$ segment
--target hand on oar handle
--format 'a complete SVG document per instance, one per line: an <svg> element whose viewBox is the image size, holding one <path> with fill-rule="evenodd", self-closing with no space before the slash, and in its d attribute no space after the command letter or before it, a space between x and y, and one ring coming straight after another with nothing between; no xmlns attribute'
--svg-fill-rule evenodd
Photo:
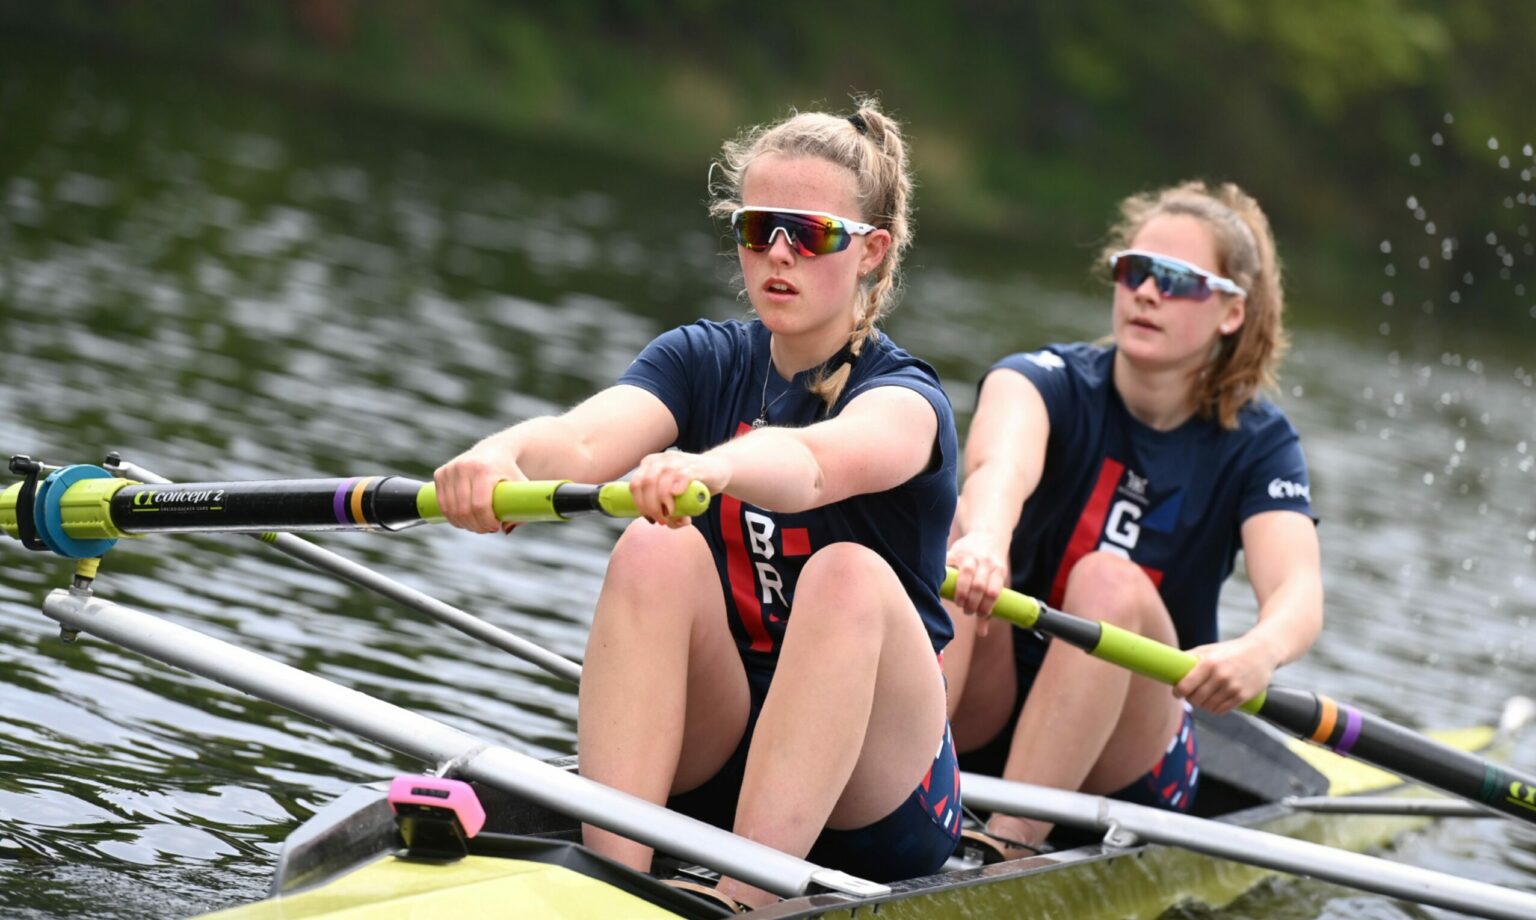
<svg viewBox="0 0 1536 920"><path fill-rule="evenodd" d="M1272 650L1250 634L1233 639L1192 648L1189 652L1196 660L1196 666L1174 686L1174 695L1187 699L1193 706L1219 715L1228 712L1260 694L1268 687L1277 667Z"/></svg>
<svg viewBox="0 0 1536 920"><path fill-rule="evenodd" d="M952 600L961 610L978 618L977 633L983 636L987 634L993 606L1007 585L1009 573L1008 544L1012 533L999 537L972 531L957 539L949 548L947 561L957 576Z"/></svg>
<svg viewBox="0 0 1536 920"><path fill-rule="evenodd" d="M630 487L627 482L613 482L597 485L580 484L557 480L504 482L494 483L489 503L496 524L488 529L478 526L478 517L470 521L470 527L461 522L464 518L448 519L439 506L435 484L425 484L417 500L423 520L444 520L477 532L495 532L503 529L501 525L545 521L563 521L580 514L595 513L622 518L639 516ZM703 514L709 507L711 494L702 483L695 481L687 485L674 499L677 516L691 517Z"/></svg>

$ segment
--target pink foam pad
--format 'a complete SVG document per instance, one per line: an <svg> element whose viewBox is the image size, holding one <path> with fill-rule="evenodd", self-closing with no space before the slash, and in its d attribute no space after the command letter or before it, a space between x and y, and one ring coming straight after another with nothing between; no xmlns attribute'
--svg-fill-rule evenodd
<svg viewBox="0 0 1536 920"><path fill-rule="evenodd" d="M387 798L397 815L401 804L440 809L448 809L454 812L464 830L466 837L472 838L483 828L486 818L484 809L470 785L462 781L430 776L398 776L391 782Z"/></svg>

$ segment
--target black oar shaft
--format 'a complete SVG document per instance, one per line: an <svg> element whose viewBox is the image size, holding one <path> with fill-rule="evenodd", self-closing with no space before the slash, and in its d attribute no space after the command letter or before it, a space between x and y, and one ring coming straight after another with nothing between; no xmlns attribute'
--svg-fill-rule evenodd
<svg viewBox="0 0 1536 920"><path fill-rule="evenodd" d="M1508 815L1536 824L1536 777L1490 762L1323 695L1272 684L1257 715L1302 738L1452 794L1487 805Z"/></svg>
<svg viewBox="0 0 1536 920"><path fill-rule="evenodd" d="M315 531L368 527L396 530L424 522L418 509L418 496L424 483L398 476L333 479L284 480L166 485L150 484L123 486L110 500L110 518L120 531L130 534L212 532Z"/></svg>

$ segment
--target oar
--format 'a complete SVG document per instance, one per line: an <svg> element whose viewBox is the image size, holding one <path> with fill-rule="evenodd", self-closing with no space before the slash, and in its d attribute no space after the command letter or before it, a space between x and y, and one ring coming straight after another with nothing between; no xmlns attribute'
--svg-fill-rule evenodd
<svg viewBox="0 0 1536 920"><path fill-rule="evenodd" d="M1506 815L1536 824L1536 778L1453 748L1374 715L1319 694L1273 685L1239 707L1297 736L1461 798L1485 804ZM1116 626L1055 610L1031 597L1005 588L993 608L992 615L1023 628L1037 630L1072 644L1094 656L1171 686L1190 672L1199 661L1196 656ZM958 573L950 568L942 589L943 596L953 599Z"/></svg>
<svg viewBox="0 0 1536 920"><path fill-rule="evenodd" d="M97 466L72 466L59 469L37 484L37 495L29 507L19 500L26 483L15 484L0 494L0 529L19 539L25 523L33 523L41 540L59 554L83 559L102 553L120 536L156 533L223 532L294 532L377 528L391 531L443 519L434 484L396 476L163 484L128 483ZM613 517L633 517L638 513L627 482L588 485L559 481L502 482L493 487L492 505L496 518L505 523L565 520L578 514L597 513ZM697 516L709 508L709 491L696 481L677 498L678 515Z"/></svg>
<svg viewBox="0 0 1536 920"><path fill-rule="evenodd" d="M289 533L259 533L250 536L293 558L367 589L524 660L563 680L579 686L581 665L417 589L388 577L346 557ZM152 471L113 455L108 457L106 466L116 474L136 482L170 484L169 480Z"/></svg>

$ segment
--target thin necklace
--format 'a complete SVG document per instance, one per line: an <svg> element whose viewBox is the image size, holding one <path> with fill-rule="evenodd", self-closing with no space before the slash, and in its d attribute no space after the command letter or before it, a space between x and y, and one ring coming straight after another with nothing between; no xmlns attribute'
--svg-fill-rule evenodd
<svg viewBox="0 0 1536 920"><path fill-rule="evenodd" d="M770 343L767 367L763 382L759 413L756 419L752 422L750 427L754 430L763 427L766 423L766 417L770 409L793 390L793 382L769 404L766 398L766 392L768 383L773 370L772 347Z"/></svg>
<svg viewBox="0 0 1536 920"><path fill-rule="evenodd" d="M760 410L758 416L751 424L751 429L755 430L767 424L767 414L778 402L795 390L794 380L791 379L784 392L779 394L770 404L767 400L766 395L769 377L774 371L772 351L772 344L770 340L767 371L765 373L760 400ZM852 351L852 342L850 341L836 354L821 366L828 374L845 364L852 365L859 359Z"/></svg>

